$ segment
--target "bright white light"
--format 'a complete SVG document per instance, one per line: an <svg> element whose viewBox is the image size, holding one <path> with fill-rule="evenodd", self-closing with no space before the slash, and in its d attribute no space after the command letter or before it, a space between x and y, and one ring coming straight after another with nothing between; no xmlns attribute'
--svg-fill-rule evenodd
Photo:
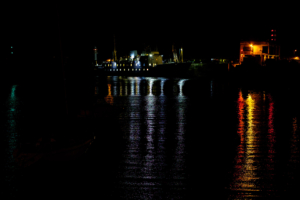
<svg viewBox="0 0 300 200"><path fill-rule="evenodd" d="M182 89L182 88L184 84L184 82L188 79L182 79L178 82L180 93L179 91L179 96L183 96Z"/></svg>

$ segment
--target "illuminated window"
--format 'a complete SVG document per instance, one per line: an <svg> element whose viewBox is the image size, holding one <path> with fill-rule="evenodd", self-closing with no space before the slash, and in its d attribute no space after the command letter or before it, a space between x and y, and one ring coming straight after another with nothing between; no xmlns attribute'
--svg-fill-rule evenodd
<svg viewBox="0 0 300 200"><path fill-rule="evenodd" d="M129 65L132 66L132 64Z"/></svg>
<svg viewBox="0 0 300 200"><path fill-rule="evenodd" d="M112 71L112 69L109 70Z"/></svg>
<svg viewBox="0 0 300 200"><path fill-rule="evenodd" d="M13 46L10 47L13 48Z"/></svg>
<svg viewBox="0 0 300 200"><path fill-rule="evenodd" d="M125 69L124 70L125 72Z"/></svg>
<svg viewBox="0 0 300 200"><path fill-rule="evenodd" d="M118 63L117 66L118 68Z"/></svg>
<svg viewBox="0 0 300 200"><path fill-rule="evenodd" d="M134 69L131 70L134 71Z"/></svg>
<svg viewBox="0 0 300 200"><path fill-rule="evenodd" d="M148 72L148 67L147 70Z"/></svg>
<svg viewBox="0 0 300 200"><path fill-rule="evenodd" d="M129 68L128 71L130 70Z"/></svg>
<svg viewBox="0 0 300 200"><path fill-rule="evenodd" d="M115 70L118 71L118 69Z"/></svg>
<svg viewBox="0 0 300 200"><path fill-rule="evenodd" d="M123 67L125 67L125 64L123 64Z"/></svg>
<svg viewBox="0 0 300 200"><path fill-rule="evenodd" d="M151 66L151 63L149 63L149 66Z"/></svg>
<svg viewBox="0 0 300 200"><path fill-rule="evenodd" d="M141 71L141 69L138 70Z"/></svg>
<svg viewBox="0 0 300 200"><path fill-rule="evenodd" d="M137 71L137 69L134 70Z"/></svg>
<svg viewBox="0 0 300 200"><path fill-rule="evenodd" d="M112 70L115 71L115 69Z"/></svg>
<svg viewBox="0 0 300 200"><path fill-rule="evenodd" d="M13 54L13 52L10 53Z"/></svg>

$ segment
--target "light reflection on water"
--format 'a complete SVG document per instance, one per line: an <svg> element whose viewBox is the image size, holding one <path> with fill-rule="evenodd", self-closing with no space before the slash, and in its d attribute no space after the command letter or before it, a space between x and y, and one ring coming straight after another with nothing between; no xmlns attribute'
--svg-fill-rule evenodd
<svg viewBox="0 0 300 200"><path fill-rule="evenodd" d="M237 106L237 110L239 122L238 123L237 132L240 138L240 143L237 149L237 155L235 159L235 164L233 176L233 180L230 187L232 191L238 191L231 196L231 198L247 198L262 197L264 195L268 194L272 191L274 196L274 191L273 180L275 171L274 166L274 157L276 153L274 146L276 142L276 136L274 128L274 104L271 94L267 95L268 102L266 102L265 93L262 95L258 92L248 92L248 96L244 100L241 90L238 95ZM266 116L267 124L267 131L265 132L263 128L264 116ZM267 106L267 114L265 107ZM265 148L267 152L263 152ZM264 138L266 134L266 140Z"/></svg>
<svg viewBox="0 0 300 200"><path fill-rule="evenodd" d="M185 80L179 83L181 89L177 97L172 98L175 103L175 110L176 116L173 123L176 124L174 135L175 139L175 149L170 158L172 161L171 167L167 162L166 136L167 126L166 120L169 118L166 112L168 97L163 94L162 90L167 79L159 78L154 78L148 77L143 79L139 78L133 78L129 77L127 80L130 87L130 95L126 97L126 114L121 117L124 122L129 124L125 126L128 133L125 150L123 154L124 164L121 164L121 170L120 175L122 178L120 182L123 197L133 199L164 199L164 195L169 198L174 196L174 192L171 188L185 187L182 180L186 178L185 173L185 126L186 98L181 90ZM145 88L145 83L147 89L141 97L140 90L140 86ZM157 88L154 84L160 85L160 94L158 94ZM168 185L170 191L166 191L162 189ZM146 79L146 83L141 81ZM170 170L167 169L169 166Z"/></svg>
<svg viewBox="0 0 300 200"><path fill-rule="evenodd" d="M212 81L206 82L201 91L201 87L192 89L192 93L199 93L201 97L190 96L185 92L190 80L180 79L173 80L157 77L108 77L101 87L95 86L95 95L103 99L109 104L121 107L125 110L118 115L119 121L112 122L112 124L121 126L124 147L114 146L114 132L104 133L113 135L112 141L103 141L110 144L109 148L123 150L120 154L121 159L117 158L118 167L116 171L109 171L111 177L116 177L115 190L117 196L126 199L192 199L184 196L191 191L195 194L208 195L212 198L215 194L206 192L206 188L219 194L226 190L230 199L240 199L262 197L276 197L278 188L282 191L280 178L284 177L283 185L294 188L298 179L294 180L295 174L299 169L299 116L294 116L288 119L288 127L281 128L278 111L278 102L273 94L265 91L234 91L234 95L227 95L220 98L220 84L216 84ZM15 94L16 86L13 86L7 98L5 109L7 132L6 137L9 144L6 149L5 170L11 172L15 170L11 153L16 144L19 106L18 98ZM223 172L228 174L230 180L225 183L218 180L205 179L205 173L222 180ZM211 132L213 136L208 135L207 129L212 129L211 124L218 126L221 124L222 133ZM234 110L233 115L226 113L225 117L212 118L207 114L215 115L228 110ZM109 152L99 151L92 158L98 161L102 159L100 155L110 156ZM224 108L220 106L213 110L224 98L228 98L232 104L223 104ZM98 170L99 178L96 172L94 179L100 179L103 174L109 172ZM229 124L234 127L234 131L229 133L224 124ZM238 136L238 144L229 142L233 139L232 133ZM233 155L222 160L219 156L229 153ZM13 181L13 172L11 176L7 176L5 182ZM196 182L189 185L192 176L196 177ZM227 151L228 143L233 148L233 152ZM285 147L281 141L285 139L288 143ZM200 186L210 182L214 183L205 187ZM210 119L217 119L213 123L209 124ZM226 138L220 135L226 133ZM197 146L191 149L191 144ZM230 108L225 110L225 105ZM196 164L191 168L191 163ZM198 166L197 161L201 162Z"/></svg>
<svg viewBox="0 0 300 200"><path fill-rule="evenodd" d="M183 198L183 194L187 187L186 183L192 174L188 174L186 158L188 146L186 139L187 134L193 139L194 131L187 133L186 128L188 123L187 112L190 108L190 96L185 95L184 85L189 79L169 80L164 78L142 77L127 77L116 83L119 96L111 95L115 103L126 107L126 111L120 116L124 128L127 145L123 153L124 164L120 163L120 185L124 198L145 199ZM240 91L236 100L236 116L238 120L236 131L239 137L239 143L236 148L234 162L229 187L223 186L229 190L229 198L235 199L263 197L267 195L277 196L278 180L275 180L277 149L276 151L277 136L274 119L276 105L272 95L263 91ZM298 151L297 121L294 117L294 131L291 141L291 154L289 167L295 171L298 166L299 158ZM222 86L211 81L207 86L209 101L220 98L219 93ZM215 141L210 140L200 142L211 144ZM229 123L233 123L234 119L224 119ZM209 157L216 156L207 151ZM215 148L222 151L221 147L216 146ZM107 82L112 85L112 79ZM125 87L125 93L120 91ZM108 97L113 92L108 91ZM199 125L206 126L199 121ZM197 124L191 125L198 128ZM214 139L218 141L218 137Z"/></svg>
<svg viewBox="0 0 300 200"><path fill-rule="evenodd" d="M8 144L9 145L5 145L5 152L4 154L5 156L2 161L4 161L4 169L5 179L4 181L8 191L5 191L12 193L9 195L14 196L15 194L16 186L14 182L16 177L15 178L16 165L14 161L13 154L14 149L16 148L18 135L17 123L18 119L19 111L19 100L16 94L17 85L13 85L11 88L11 91L6 102L6 108L7 120L5 123L6 125L5 140Z"/></svg>

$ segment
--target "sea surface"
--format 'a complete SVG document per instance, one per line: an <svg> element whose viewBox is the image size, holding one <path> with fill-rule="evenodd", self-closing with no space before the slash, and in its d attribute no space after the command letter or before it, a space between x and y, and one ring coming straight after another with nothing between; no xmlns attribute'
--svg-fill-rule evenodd
<svg viewBox="0 0 300 200"><path fill-rule="evenodd" d="M59 128L64 121L54 108L57 102L47 96L47 89L25 87L21 84L1 86L0 112L1 184L0 191L2 197L37 197L41 198L48 197L72 197L120 199L280 199L300 196L297 191L300 186L299 121L298 91L293 87L251 87L228 81L205 79L201 80L155 77L95 76L92 93L73 94L77 91L69 84L69 108L79 117L86 121L87 130L96 135L95 141L84 156L75 161L67 162L39 162L28 168L19 168L11 154L21 141L37 138L46 134L65 134ZM105 114L94 117L102 105L110 105ZM73 127L72 131L77 134Z"/></svg>

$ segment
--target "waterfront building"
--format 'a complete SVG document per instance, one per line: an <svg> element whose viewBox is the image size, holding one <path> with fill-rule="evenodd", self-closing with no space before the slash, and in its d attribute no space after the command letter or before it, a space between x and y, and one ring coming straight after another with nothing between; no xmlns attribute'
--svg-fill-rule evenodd
<svg viewBox="0 0 300 200"><path fill-rule="evenodd" d="M140 58L141 64L144 67L154 67L160 64L163 64L162 60L163 56L158 53L160 52L156 51L152 51L148 53L144 52L142 53Z"/></svg>
<svg viewBox="0 0 300 200"><path fill-rule="evenodd" d="M280 46L273 42L265 41L241 41L240 44L239 63L240 64L249 60L254 60L257 64L264 65L265 61L269 59L272 59L279 60L280 56Z"/></svg>

